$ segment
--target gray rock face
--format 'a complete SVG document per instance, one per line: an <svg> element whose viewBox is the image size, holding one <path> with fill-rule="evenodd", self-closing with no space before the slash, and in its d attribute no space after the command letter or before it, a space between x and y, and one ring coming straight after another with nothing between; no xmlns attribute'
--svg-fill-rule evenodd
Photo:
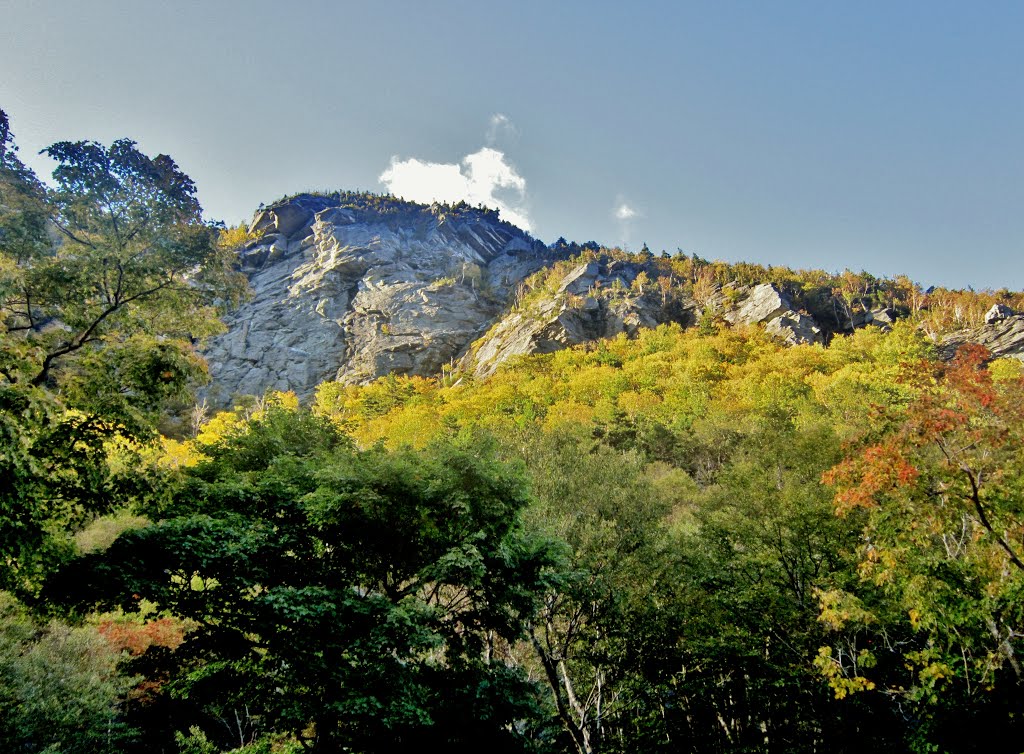
<svg viewBox="0 0 1024 754"><path fill-rule="evenodd" d="M588 292L598 280L600 272L600 266L595 262L591 262L581 265L566 276L559 285L558 292L565 293L580 295Z"/></svg>
<svg viewBox="0 0 1024 754"><path fill-rule="evenodd" d="M686 327L696 324L700 307L651 260L602 252L596 245L571 248L563 242L546 247L488 210L436 205L429 207L359 193L328 196L300 195L257 211L250 228L259 237L245 248L238 259L254 290L250 301L226 317L228 332L211 340L205 353L215 383L207 395L218 405L238 394L261 394L270 389L293 390L305 400L327 379L358 385L388 374L433 375L454 364L477 377L486 377L513 356L553 351L674 321ZM796 309L784 286L767 283L739 289L732 284L701 294L702 305L734 325L761 325L772 335L791 345L825 342L832 334L866 326L889 329L898 313L882 308L852 312L842 300L804 302L818 319ZM951 336L943 347L969 341L981 342L995 353L1024 359L1024 316L994 306L983 329ZM557 280L534 278L528 286L545 286L509 307L526 277L573 253L583 260Z"/></svg>
<svg viewBox="0 0 1024 754"><path fill-rule="evenodd" d="M994 357L1011 357L1024 361L1024 315L1012 315L1005 318L997 320L982 327L953 334L944 339L940 345L941 352L947 357L952 357L961 344L976 343L988 348Z"/></svg>
<svg viewBox="0 0 1024 754"><path fill-rule="evenodd" d="M625 333L632 338L640 328L651 328L671 320L689 327L696 323L696 305L692 302L665 297L650 284L645 288L634 284L641 270L639 266L621 262L593 261L581 265L567 274L559 283L554 294L535 300L503 317L467 354L461 366L479 378L488 377L503 363L514 356L549 353L578 344Z"/></svg>
<svg viewBox="0 0 1024 754"><path fill-rule="evenodd" d="M434 375L466 349L503 309L516 284L549 261L544 247L510 224L497 222L493 214L466 209L453 214L438 206L428 208L398 203L393 213L341 206L336 198L303 195L259 211L251 228L264 234L242 254L241 263L250 280L253 298L226 318L228 332L211 340L205 352L215 384L210 397L222 403L233 394L260 394L269 389L292 390L306 399L323 380L336 379L349 383L363 383L387 373Z"/></svg>
<svg viewBox="0 0 1024 754"><path fill-rule="evenodd" d="M693 326L699 317L697 303L654 292L654 285L641 286L636 284L642 265L619 261L598 260L582 264L565 275L552 293L514 311L498 322L464 359L461 366L480 378L488 376L502 363L515 356L538 353L547 353L581 343L624 333L631 337L641 328L651 328L666 322L677 322L685 326ZM763 283L748 290L735 308L723 316L731 324L764 325L766 331L790 345L824 343L824 333L812 317L793 310L791 301L778 286ZM726 297L719 292L707 304L714 309L725 307Z"/></svg>
<svg viewBox="0 0 1024 754"><path fill-rule="evenodd" d="M723 315L731 324L764 324L766 331L780 338L791 345L823 342L823 333L813 318L793 310L791 301L779 288L772 284L762 284L753 286L746 298L742 300L736 309Z"/></svg>
<svg viewBox="0 0 1024 754"><path fill-rule="evenodd" d="M1024 315L1013 315L988 325L984 328L977 341L988 348L995 356L1004 357L1012 357L1024 361Z"/></svg>
<svg viewBox="0 0 1024 754"><path fill-rule="evenodd" d="M745 324L766 323L791 310L791 303L778 288L771 284L760 284L752 288L747 296L735 310L726 314L725 318L734 324L741 323Z"/></svg>
<svg viewBox="0 0 1024 754"><path fill-rule="evenodd" d="M893 309L886 307L866 310L858 310L847 317L853 328L856 329L868 326L873 326L886 331L890 330L898 317L897 313Z"/></svg>
<svg viewBox="0 0 1024 754"><path fill-rule="evenodd" d="M887 331L891 329L897 318L896 312L889 308L883 308L879 309L873 309L865 313L866 324L875 326Z"/></svg>
<svg viewBox="0 0 1024 754"><path fill-rule="evenodd" d="M769 320L765 325L765 330L769 333L792 345L819 343L823 342L822 332L813 318L793 311L787 311L782 314Z"/></svg>
<svg viewBox="0 0 1024 754"><path fill-rule="evenodd" d="M985 316L985 323L988 325L996 324L1014 316L1016 313L1013 309L1003 304L997 304L992 306Z"/></svg>

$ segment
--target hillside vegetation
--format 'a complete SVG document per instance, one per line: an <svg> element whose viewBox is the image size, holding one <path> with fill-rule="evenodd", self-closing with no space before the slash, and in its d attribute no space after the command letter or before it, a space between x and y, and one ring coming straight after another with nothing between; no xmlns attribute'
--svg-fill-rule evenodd
<svg viewBox="0 0 1024 754"><path fill-rule="evenodd" d="M435 452L442 447L489 448L505 463L522 464L533 494L521 513L526 530L555 544L557 555L532 615L523 615L522 634L491 654L545 688L547 733L537 733L531 744L591 751L825 750L872 747L968 751L975 745L963 721L1012 729L1019 689L1014 650L1022 572L1016 564L1021 522L1017 496L1022 389L1020 362L1006 359L985 366L969 348L948 365L935 361L933 345L906 323L887 333L868 328L824 346L783 347L756 328L700 330L667 326L583 348L520 359L480 383L390 377L364 387L323 384L311 411L370 452ZM203 468L203 445L250 432L251 417L290 403L285 396L260 409L219 415L187 446L170 446L172 463Z"/></svg>

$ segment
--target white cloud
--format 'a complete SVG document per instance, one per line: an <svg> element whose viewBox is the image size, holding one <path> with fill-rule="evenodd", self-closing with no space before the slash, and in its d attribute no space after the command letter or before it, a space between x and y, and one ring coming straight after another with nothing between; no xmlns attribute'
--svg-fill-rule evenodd
<svg viewBox="0 0 1024 754"><path fill-rule="evenodd" d="M628 221L636 217L638 213L636 210L624 201L621 201L615 208L613 212L615 218L620 221Z"/></svg>
<svg viewBox="0 0 1024 754"><path fill-rule="evenodd" d="M486 136L486 142L488 146L494 146L501 137L514 138L518 136L519 131L508 116L502 113L496 113L491 115Z"/></svg>
<svg viewBox="0 0 1024 754"><path fill-rule="evenodd" d="M480 204L500 210L501 218L528 231L532 229L526 207L526 181L507 160L504 153L491 147L485 147L465 157L457 164L426 162L416 158L402 159L392 157L390 166L378 177L391 194L422 203L437 201L452 203L464 201L473 206ZM499 114L491 117L491 131L509 123L507 117Z"/></svg>
<svg viewBox="0 0 1024 754"><path fill-rule="evenodd" d="M611 215L618 225L621 246L628 250L631 238L632 226L634 220L642 216L642 212L628 201L621 193L616 198L612 210Z"/></svg>

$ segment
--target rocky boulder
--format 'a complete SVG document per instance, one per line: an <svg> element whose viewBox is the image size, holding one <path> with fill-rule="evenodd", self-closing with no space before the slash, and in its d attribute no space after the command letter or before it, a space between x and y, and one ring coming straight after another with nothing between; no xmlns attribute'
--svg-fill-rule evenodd
<svg viewBox="0 0 1024 754"><path fill-rule="evenodd" d="M896 312L890 308L871 309L865 313L865 324L875 326L887 331L891 329L897 318Z"/></svg>
<svg viewBox="0 0 1024 754"><path fill-rule="evenodd" d="M765 331L790 345L797 345L823 342L822 332L813 318L789 310L769 320L765 325Z"/></svg>
<svg viewBox="0 0 1024 754"><path fill-rule="evenodd" d="M761 284L753 287L734 310L725 314L726 320L734 324L741 323L745 324L766 323L791 310L792 306L789 300L774 284Z"/></svg>
<svg viewBox="0 0 1024 754"><path fill-rule="evenodd" d="M559 285L558 292L579 295L588 293L599 280L600 268L597 262L590 262L581 265L568 274Z"/></svg>
<svg viewBox="0 0 1024 754"><path fill-rule="evenodd" d="M998 303L993 305L985 315L985 323L988 325L996 324L1014 316L1016 313L1013 309L1003 304Z"/></svg>
<svg viewBox="0 0 1024 754"><path fill-rule="evenodd" d="M763 324L768 332L780 338L791 345L824 342L822 330L810 316L794 311L790 298L775 284L761 284L753 287L732 311L725 313L724 318L732 324Z"/></svg>

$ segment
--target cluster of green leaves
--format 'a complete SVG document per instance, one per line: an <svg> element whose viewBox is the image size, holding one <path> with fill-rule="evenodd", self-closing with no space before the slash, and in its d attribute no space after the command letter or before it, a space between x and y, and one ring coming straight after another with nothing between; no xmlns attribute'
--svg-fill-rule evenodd
<svg viewBox="0 0 1024 754"><path fill-rule="evenodd" d="M0 111L0 591L0 721L0 740L6 751L116 752L135 736L124 720L123 705L134 681L117 670L121 655L93 625L76 626L29 616L13 595L43 611L53 607L38 597L47 576L76 553L75 536L100 516L163 494L156 475L145 472L142 458L169 406L190 396L189 387L205 378L205 368L192 343L219 328L216 311L239 297L245 282L234 272L232 250L219 242L220 228L203 221L194 186L168 156L147 157L126 139L107 148L93 142L59 143L46 150L57 162L53 187L46 187L19 159L6 114Z"/></svg>
<svg viewBox="0 0 1024 754"><path fill-rule="evenodd" d="M134 683L133 679L118 672L119 653L89 626L71 627L56 621L45 624L33 619L24 608L5 593L0 592L0 741L5 751L42 751L75 754L115 753L136 734L125 722L118 709L121 701Z"/></svg>
<svg viewBox="0 0 1024 754"><path fill-rule="evenodd" d="M836 416L839 428L865 422L864 405L906 405L914 391L903 381L909 364L932 353L932 347L909 326L899 326L890 336L875 330L861 330L851 337L837 339L831 347L809 346L790 348L777 343L757 328L716 329L709 336L671 324L640 332L634 340L623 336L584 347L514 360L490 378L475 384L467 379L450 386L426 378L389 376L367 386L348 386L330 382L320 385L313 409L346 427L361 445L382 441L391 447L420 446L439 433L455 434L464 426L482 426L499 433L533 423L550 430L564 424L591 428L618 444L634 442L658 460L672 460L672 446L711 420L729 424L744 411L765 409L777 402L803 399ZM684 443L687 447L697 446L708 438L700 437Z"/></svg>
<svg viewBox="0 0 1024 754"><path fill-rule="evenodd" d="M851 454L825 477L835 487L838 509L844 516L856 510L866 517L859 557L858 580L822 597L825 614L836 636L818 662L837 690L871 687L927 710L920 724L962 747L970 732L963 722L1020 729L1014 711L1021 704L1022 678L1018 641L1024 627L1024 565L1021 543L1024 532L1024 494L1021 463L1024 444L1024 386L1019 361L986 366L984 348L967 346L951 362L935 366L931 379L912 405L858 453Z"/></svg>
<svg viewBox="0 0 1024 754"><path fill-rule="evenodd" d="M151 404L177 390L201 366L187 363L187 350L179 346L173 356L171 342L186 342L217 330L215 303L226 304L240 295L245 281L232 270L232 251L217 244L219 228L203 221L194 186L168 156L146 157L128 140L119 140L108 148L93 142L57 143L45 151L59 163L54 173L56 188L44 191L13 155L2 168L3 205L14 204L16 217L2 229L3 277L0 287L4 334L1 372L8 383L54 386L70 371L82 382L99 369L86 358L92 352L118 347L135 352L160 350L164 353L144 367L117 375L120 390L140 396L139 404ZM24 202L32 202L31 212L16 206ZM24 217L34 219L28 229Z"/></svg>
<svg viewBox="0 0 1024 754"><path fill-rule="evenodd" d="M999 362L994 381L977 361L937 372L928 340L907 325L886 334L870 329L823 346L782 347L755 329L700 333L669 326L592 347L527 358L479 383L444 387L433 381L391 377L363 387L323 386L312 414L287 397L265 401L256 412L218 414L188 446L164 459L179 470L172 497L149 505L153 525L130 529L49 581L50 600L82 609L154 607L189 627L180 644L151 647L124 664L124 671L160 681L146 712L126 706L120 721L190 751L296 745L319 750L389 750L414 740L456 750L695 751L812 751L839 747L971 751L975 745L943 720L966 699L961 715L1013 732L1016 579L1005 578L1016 536L1013 460L1017 451L1019 370ZM928 495L952 496L960 464L943 466L935 437L954 430L999 446L1002 456L983 455L985 480L1006 468L981 505L1000 505L966 538L971 574L958 576L938 524L917 525ZM906 464L940 464L926 487L891 457L865 467L901 437ZM957 676L953 652L965 650L972 672ZM867 494L899 494L901 503L869 501ZM1000 635L986 640L993 619Z"/></svg>
<svg viewBox="0 0 1024 754"><path fill-rule="evenodd" d="M671 325L581 348L517 360L485 381L447 385L426 379L390 377L363 387L324 384L314 409L351 433L358 443L423 446L439 437L456 439L484 428L498 437L507 457L526 459L536 499L526 513L529 525L566 543L572 557L548 589L525 642L509 649L509 657L549 685L552 718L563 727L562 746L580 751L820 750L847 746L904 750L976 750L959 724L940 721L973 719L1012 734L1019 686L1014 669L1021 603L1013 558L1019 541L1019 462L1024 391L1016 361L937 368L933 346L920 330L903 323L887 334L869 328L822 346L783 347L756 329L685 330ZM828 482L891 485L902 497L852 506ZM984 481L979 492L989 526L974 504L967 469ZM914 471L902 474L891 449L898 438ZM937 501L934 522L922 515Z"/></svg>
<svg viewBox="0 0 1024 754"><path fill-rule="evenodd" d="M47 188L19 160L5 115L1 113L3 142L0 146L0 407L0 433L5 441L0 449L0 588L30 589L39 568L88 517L106 512L138 491L131 445L152 438L169 405L189 397L191 386L205 379L205 365L195 351L195 340L218 330L217 310L240 297L246 283L233 269L232 249L219 243L220 228L203 220L192 182L168 156L147 157L129 140L116 141L108 148L93 142L60 142L45 151L57 161L53 188Z"/></svg>

